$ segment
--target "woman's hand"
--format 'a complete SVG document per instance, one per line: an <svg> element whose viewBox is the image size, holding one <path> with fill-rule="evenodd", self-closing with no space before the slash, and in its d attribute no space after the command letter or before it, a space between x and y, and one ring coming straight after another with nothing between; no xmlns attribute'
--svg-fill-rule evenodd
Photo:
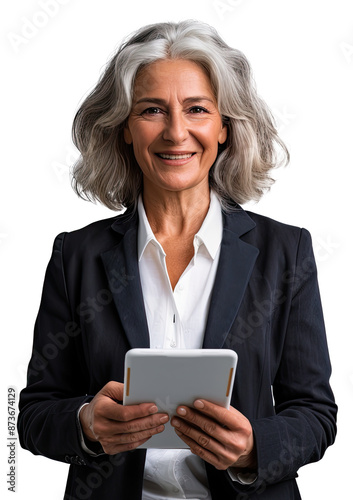
<svg viewBox="0 0 353 500"><path fill-rule="evenodd" d="M252 427L248 419L242 414L232 407L228 410L205 400L197 400L193 403L195 409L180 405L177 409L178 416L172 418L171 422L180 438L189 446L191 451L212 465L217 469L224 470L230 467L236 467L238 471L245 470L255 471L257 467Z"/></svg>
<svg viewBox="0 0 353 500"><path fill-rule="evenodd" d="M153 435L161 432L165 429L163 424L167 422L169 418L167 414L157 413L158 409L154 403L145 403L136 405L124 406L118 402L123 400L124 384L112 381L104 386L96 395L90 403L82 408L79 416L83 432L88 440L100 443L105 453L110 455L134 449L144 443Z"/></svg>

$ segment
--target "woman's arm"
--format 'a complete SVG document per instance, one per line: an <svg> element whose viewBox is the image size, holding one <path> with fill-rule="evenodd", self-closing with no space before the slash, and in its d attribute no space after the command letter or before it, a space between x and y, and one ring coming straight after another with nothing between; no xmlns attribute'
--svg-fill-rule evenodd
<svg viewBox="0 0 353 500"><path fill-rule="evenodd" d="M55 239L52 255L46 271L40 307L35 324L32 356L28 367L27 386L21 393L19 407L18 428L21 445L35 454L40 454L56 460L69 461L71 457L79 457L82 461L86 458L81 450L77 429L77 410L83 403L93 398L86 394L87 385L82 352L82 342L80 325L75 322L70 311L62 262L62 247L65 236L64 232Z"/></svg>
<svg viewBox="0 0 353 500"><path fill-rule="evenodd" d="M273 389L276 414L271 417L252 419L248 420L237 411L220 409L209 404L204 408L184 408L185 413L171 423L179 422L178 431L182 433L181 438L190 445L193 451L218 469L225 469L231 466L257 472L257 480L250 486L245 487L258 491L271 484L296 477L298 469L305 464L319 460L323 455L327 447L334 442L336 431L336 416L337 410L329 383L331 370L316 271L310 236L306 230L302 230L298 246L297 259L294 273L285 274L284 279L291 285L290 310L285 332L272 332L272 336L278 334L279 338L284 336L284 343L280 363L273 382ZM241 487L236 483L232 483L226 475L227 482L237 489Z"/></svg>
<svg viewBox="0 0 353 500"><path fill-rule="evenodd" d="M87 438L101 443L105 452L111 454L135 448L155 433L163 431L164 415L158 414L154 405L147 403L126 407L118 404L117 400L122 400L123 385L116 382L110 382L95 395L87 394L90 378L85 361L81 325L74 321L66 286L62 255L65 234L60 234L55 240L52 254L46 273L40 307L35 326L32 356L29 364L27 386L21 393L19 409L18 428L21 445L35 454L40 454L56 460L83 464L92 462L92 456L84 451L81 444L80 423ZM85 402L90 403L81 410L78 421L78 410Z"/></svg>
<svg viewBox="0 0 353 500"><path fill-rule="evenodd" d="M279 367L273 382L273 391L276 415L269 418L253 420L252 424L256 441L259 469L259 480L265 483L272 483L294 477L301 466L321 459L327 448L335 441L337 408L329 382L331 370L315 262L310 234L303 228L298 246L295 272L284 277L293 287L290 308Z"/></svg>

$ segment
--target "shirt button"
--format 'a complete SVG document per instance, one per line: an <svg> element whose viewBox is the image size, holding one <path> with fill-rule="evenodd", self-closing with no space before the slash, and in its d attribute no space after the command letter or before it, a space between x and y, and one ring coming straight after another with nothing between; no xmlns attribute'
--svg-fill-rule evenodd
<svg viewBox="0 0 353 500"><path fill-rule="evenodd" d="M181 283L178 287L178 290L181 291L185 288L184 287Z"/></svg>
<svg viewBox="0 0 353 500"><path fill-rule="evenodd" d="M171 341L170 346L173 348L177 347L176 346L176 342L175 341Z"/></svg>

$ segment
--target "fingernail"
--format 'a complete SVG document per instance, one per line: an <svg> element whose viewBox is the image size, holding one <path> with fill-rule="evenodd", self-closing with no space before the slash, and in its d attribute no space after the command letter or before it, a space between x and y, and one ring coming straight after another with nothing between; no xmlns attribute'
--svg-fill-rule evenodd
<svg viewBox="0 0 353 500"><path fill-rule="evenodd" d="M161 423L165 423L168 422L169 418L166 414L165 416L161 417L160 420Z"/></svg>
<svg viewBox="0 0 353 500"><path fill-rule="evenodd" d="M176 419L172 419L171 424L175 427L180 427L180 422Z"/></svg>
<svg viewBox="0 0 353 500"><path fill-rule="evenodd" d="M158 412L158 409L156 405L154 405L150 407L149 410L150 413L154 413Z"/></svg>
<svg viewBox="0 0 353 500"><path fill-rule="evenodd" d="M186 409L181 407L182 408L178 408L177 411L178 414L184 416L186 415Z"/></svg>
<svg viewBox="0 0 353 500"><path fill-rule="evenodd" d="M194 406L198 409L203 409L204 407L204 403L200 400L195 400L194 402Z"/></svg>

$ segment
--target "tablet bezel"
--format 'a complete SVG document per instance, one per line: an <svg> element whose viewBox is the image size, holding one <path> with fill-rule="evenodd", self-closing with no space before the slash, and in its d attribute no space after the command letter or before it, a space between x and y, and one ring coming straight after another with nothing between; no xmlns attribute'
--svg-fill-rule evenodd
<svg viewBox="0 0 353 500"><path fill-rule="evenodd" d="M124 395L123 404L128 405L149 402L155 403L161 412L169 413L170 419L174 414L178 405L192 406L195 399L205 399L224 407L229 408L238 357L235 351L227 349L147 349L137 348L129 350L125 357ZM178 436L169 422L165 426L165 430L161 433L152 437L139 448L189 448Z"/></svg>

